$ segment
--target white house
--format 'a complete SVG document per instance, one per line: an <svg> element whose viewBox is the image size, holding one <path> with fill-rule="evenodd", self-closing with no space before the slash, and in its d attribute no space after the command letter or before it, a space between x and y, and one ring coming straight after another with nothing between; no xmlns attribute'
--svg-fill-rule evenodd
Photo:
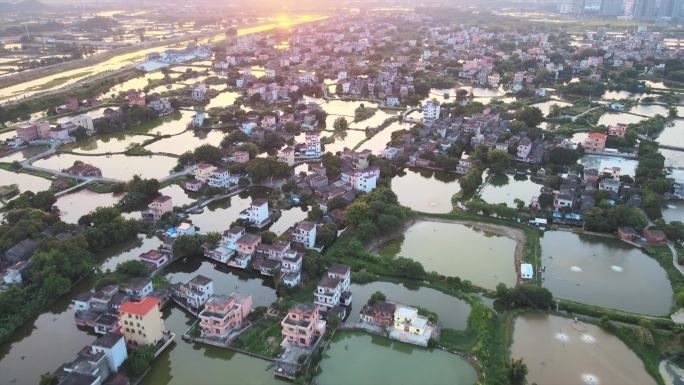
<svg viewBox="0 0 684 385"><path fill-rule="evenodd" d="M85 114L82 114L71 118L71 122L76 126L84 128L89 132L93 132L94 130L93 119L89 116Z"/></svg>
<svg viewBox="0 0 684 385"><path fill-rule="evenodd" d="M268 201L264 199L256 199L251 202L249 207L240 213L240 219L247 219L252 225L259 226L265 223L269 220L269 208Z"/></svg>
<svg viewBox="0 0 684 385"><path fill-rule="evenodd" d="M219 188L226 188L230 186L231 175L229 171L224 169L216 169L207 179L207 184L212 187Z"/></svg>
<svg viewBox="0 0 684 385"><path fill-rule="evenodd" d="M197 309L201 308L214 293L213 281L209 278L205 277L201 275L197 275L189 281L183 284L178 283L173 286L173 293L174 297L183 301L193 308Z"/></svg>
<svg viewBox="0 0 684 385"><path fill-rule="evenodd" d="M202 101L205 99L207 88L205 87L207 86L202 83L201 83L194 86L191 92L191 96L194 100L198 101Z"/></svg>
<svg viewBox="0 0 684 385"><path fill-rule="evenodd" d="M532 265L530 264L525 263L521 264L521 278L525 280L532 280L533 278L533 272L534 270Z"/></svg>
<svg viewBox="0 0 684 385"><path fill-rule="evenodd" d="M390 107L396 107L400 105L400 102L398 97L394 96L387 96L385 102L385 106Z"/></svg>
<svg viewBox="0 0 684 385"><path fill-rule="evenodd" d="M191 124L192 127L202 127L206 116L204 112L200 112L200 113L195 114L192 119Z"/></svg>
<svg viewBox="0 0 684 385"><path fill-rule="evenodd" d="M609 178L602 178L599 184L599 188L600 190L604 190L611 191L617 193L619 192L620 182L616 180Z"/></svg>
<svg viewBox="0 0 684 385"><path fill-rule="evenodd" d="M318 133L306 133L306 143L305 156L312 158L316 158L321 156L321 146L320 139Z"/></svg>
<svg viewBox="0 0 684 385"><path fill-rule="evenodd" d="M516 154L518 159L523 160L527 159L532 149L532 143L529 139L525 138L525 139L521 140L517 148L517 154Z"/></svg>
<svg viewBox="0 0 684 385"><path fill-rule="evenodd" d="M141 277L139 278L134 278L129 281L125 288L125 292L133 299L138 301L143 299L151 294L153 290L152 280L149 278L145 278Z"/></svg>
<svg viewBox="0 0 684 385"><path fill-rule="evenodd" d="M115 373L118 372L122 364L128 358L125 340L123 335L117 333L109 332L98 338L91 346L91 353L103 353L106 358L107 364L111 373Z"/></svg>
<svg viewBox="0 0 684 385"><path fill-rule="evenodd" d="M375 189L380 175L380 171L378 167L371 167L361 170L346 170L341 173L341 179L343 182L350 183L354 189L368 193Z"/></svg>
<svg viewBox="0 0 684 385"><path fill-rule="evenodd" d="M293 238L293 241L302 244L306 248L312 248L315 246L316 236L316 224L312 222L302 221L296 225L292 234Z"/></svg>
<svg viewBox="0 0 684 385"><path fill-rule="evenodd" d="M423 107L423 121L431 121L440 118L440 111L441 107L439 102L435 100L428 100Z"/></svg>

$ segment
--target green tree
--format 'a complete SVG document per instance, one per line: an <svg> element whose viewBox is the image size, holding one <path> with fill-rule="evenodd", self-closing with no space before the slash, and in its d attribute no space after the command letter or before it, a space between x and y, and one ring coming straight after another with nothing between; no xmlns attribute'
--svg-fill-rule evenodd
<svg viewBox="0 0 684 385"><path fill-rule="evenodd" d="M195 161L200 162L204 162L215 165L220 165L223 154L221 150L217 147L213 146L209 144L205 144L198 147L194 150L194 155Z"/></svg>
<svg viewBox="0 0 684 385"><path fill-rule="evenodd" d="M487 163L492 171L495 173L502 173L506 171L510 167L512 160L511 155L506 152L498 150L494 150L487 153Z"/></svg>
<svg viewBox="0 0 684 385"><path fill-rule="evenodd" d="M201 244L199 238L196 236L182 235L174 242L173 246L173 250L174 256L179 258L192 257L197 257L202 256Z"/></svg>
<svg viewBox="0 0 684 385"><path fill-rule="evenodd" d="M48 373L41 374L40 379L39 385L57 385L59 382L58 377L53 374L48 372Z"/></svg>
<svg viewBox="0 0 684 385"><path fill-rule="evenodd" d="M377 291L373 293L369 299L368 302L369 305L373 305L378 301L386 301L386 295L380 291Z"/></svg>
<svg viewBox="0 0 684 385"><path fill-rule="evenodd" d="M521 358L517 360L508 358L506 363L507 375L509 379L511 385L524 385L526 382L526 376L528 372L528 368Z"/></svg>
<svg viewBox="0 0 684 385"><path fill-rule="evenodd" d="M526 106L516 112L516 119L525 122L528 127L536 127L540 123L544 121L543 114L539 108L535 107Z"/></svg>
<svg viewBox="0 0 684 385"><path fill-rule="evenodd" d="M349 125L345 117L337 117L334 122L333 127L335 131L344 131L348 129Z"/></svg>

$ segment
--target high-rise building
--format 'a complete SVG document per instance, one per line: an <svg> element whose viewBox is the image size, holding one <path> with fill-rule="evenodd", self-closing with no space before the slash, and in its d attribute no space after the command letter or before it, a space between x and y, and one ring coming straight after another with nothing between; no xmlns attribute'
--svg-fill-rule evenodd
<svg viewBox="0 0 684 385"><path fill-rule="evenodd" d="M664 18L668 18L673 17L673 14L674 0L660 0L658 5L657 3L656 8L656 17L659 19Z"/></svg>
<svg viewBox="0 0 684 385"><path fill-rule="evenodd" d="M624 15L623 4L623 0L602 0L601 3L600 16L613 17Z"/></svg>
<svg viewBox="0 0 684 385"><path fill-rule="evenodd" d="M673 5L672 17L675 18L680 19L684 19L684 0L674 0Z"/></svg>
<svg viewBox="0 0 684 385"><path fill-rule="evenodd" d="M584 3L584 13L593 14L597 14L601 11L602 5L602 0L585 0Z"/></svg>
<svg viewBox="0 0 684 385"><path fill-rule="evenodd" d="M635 0L634 5L633 11L633 15L634 19L641 20L653 20L656 16L656 0Z"/></svg>

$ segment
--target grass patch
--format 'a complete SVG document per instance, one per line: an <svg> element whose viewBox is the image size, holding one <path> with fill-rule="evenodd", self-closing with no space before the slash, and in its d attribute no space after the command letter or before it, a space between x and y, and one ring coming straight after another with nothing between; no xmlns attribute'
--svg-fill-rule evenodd
<svg viewBox="0 0 684 385"><path fill-rule="evenodd" d="M684 291L684 276L679 271L673 263L673 256L671 250L666 246L648 246L642 249L647 254L656 260L665 270L675 292ZM684 250L680 247L677 251L679 252Z"/></svg>
<svg viewBox="0 0 684 385"><path fill-rule="evenodd" d="M133 145L124 152L125 155L130 156L147 156L152 155L152 151L148 150L140 145L136 144L134 145Z"/></svg>
<svg viewBox="0 0 684 385"><path fill-rule="evenodd" d="M440 336L439 346L454 351L467 351L476 355L480 368L484 375L484 384L508 384L506 373L506 346L504 342L504 324L501 317L493 310L478 301L473 303L471 313L468 319L468 328L464 331L458 331L451 329L443 329Z"/></svg>
<svg viewBox="0 0 684 385"><path fill-rule="evenodd" d="M282 351L280 344L282 337L281 330L280 319L271 317L266 317L251 327L245 332L233 343L233 347L248 351L256 354L273 358L278 356Z"/></svg>
<svg viewBox="0 0 684 385"><path fill-rule="evenodd" d="M11 172L28 174L50 180L53 180L53 175L47 172L29 169L23 168L18 168L12 163L0 162L0 168Z"/></svg>

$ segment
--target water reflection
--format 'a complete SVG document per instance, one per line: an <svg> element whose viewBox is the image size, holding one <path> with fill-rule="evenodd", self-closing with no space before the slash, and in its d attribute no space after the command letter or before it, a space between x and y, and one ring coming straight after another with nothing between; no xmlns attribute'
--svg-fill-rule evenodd
<svg viewBox="0 0 684 385"><path fill-rule="evenodd" d="M397 342L381 337L358 333L345 332L337 334L320 365L321 373L316 379L317 384L325 385L348 384L373 385L382 383L386 384L409 385L428 383L432 385L446 384L453 385L470 385L475 383L477 374L473 367L462 357L439 350L428 350Z"/></svg>
<svg viewBox="0 0 684 385"><path fill-rule="evenodd" d="M502 282L509 286L513 286L516 282L516 275L514 263L514 251L517 243L512 239L505 237L483 232L462 224L425 221L419 221L408 228L405 232L403 238L391 241L382 246L379 251L381 255L401 256L415 260L421 263L427 271L435 271L447 276L452 276L471 281L475 285L490 289L494 289L498 283ZM467 248L462 247L467 244Z"/></svg>
<svg viewBox="0 0 684 385"><path fill-rule="evenodd" d="M397 196L401 204L414 210L419 211L433 213L442 213L449 212L453 209L451 198L460 191L460 186L457 174L430 170L407 169L400 173L391 180L391 186L393 191Z"/></svg>
<svg viewBox="0 0 684 385"><path fill-rule="evenodd" d="M352 284L351 288L354 298L354 304L347 321L355 322L359 320L359 314L361 310L373 293L379 291L385 294L388 300L396 301L411 306L420 306L437 313L439 326L459 330L465 329L467 325L467 320L470 313L470 307L468 303L460 299L430 288L422 287L415 287L409 288L401 284L386 282L374 282L367 284Z"/></svg>

